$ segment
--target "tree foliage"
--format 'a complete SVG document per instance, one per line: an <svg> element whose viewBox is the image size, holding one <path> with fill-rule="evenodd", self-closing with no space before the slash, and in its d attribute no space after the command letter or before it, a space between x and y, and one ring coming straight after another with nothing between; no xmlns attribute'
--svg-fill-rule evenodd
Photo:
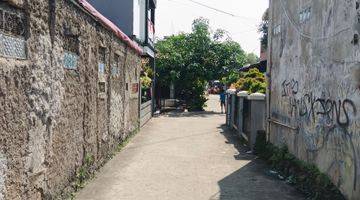
<svg viewBox="0 0 360 200"><path fill-rule="evenodd" d="M248 53L250 54L247 54L247 58L246 63L249 64L254 64L259 62L259 58L256 54L252 53Z"/></svg>
<svg viewBox="0 0 360 200"><path fill-rule="evenodd" d="M191 33L182 33L164 38L156 43L157 55L157 83L161 86L166 87L173 83L176 89L175 93L178 98L186 101L189 110L202 110L206 101L204 94L204 90L207 82L211 80L219 80L227 75L236 71L248 61L247 56L239 44L226 37L226 31L220 29L212 33L208 20L204 18L199 18L193 21Z"/></svg>
<svg viewBox="0 0 360 200"><path fill-rule="evenodd" d="M149 60L147 59L142 59L141 66L141 72L140 77L141 87L144 89L149 89L151 87L152 81L154 74L152 69L149 64Z"/></svg>
<svg viewBox="0 0 360 200"><path fill-rule="evenodd" d="M235 84L235 88L239 90L242 90L247 91L251 93L259 92L260 93L265 93L266 91L266 84L265 75L261 73L258 69L254 68L256 69L251 69L247 72L243 73L240 73L239 76L240 77Z"/></svg>
<svg viewBox="0 0 360 200"><path fill-rule="evenodd" d="M260 24L259 28L259 32L262 34L260 40L261 44L264 49L267 49L268 45L268 35L269 19L269 9L267 9L263 15L261 24Z"/></svg>

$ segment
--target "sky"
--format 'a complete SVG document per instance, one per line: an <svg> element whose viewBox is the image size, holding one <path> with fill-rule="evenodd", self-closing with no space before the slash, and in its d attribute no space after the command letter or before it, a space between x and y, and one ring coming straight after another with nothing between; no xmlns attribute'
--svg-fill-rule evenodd
<svg viewBox="0 0 360 200"><path fill-rule="evenodd" d="M156 36L161 39L165 36L176 34L180 32L191 32L192 21L197 18L204 17L210 20L210 25L213 30L220 28L228 31L231 38L240 44L243 49L248 53L252 52L259 56L260 52L260 35L257 30L258 25L261 23L261 18L269 3L268 0L157 0L156 19ZM195 1L206 5L226 12L233 15L226 14L204 7L190 1Z"/></svg>

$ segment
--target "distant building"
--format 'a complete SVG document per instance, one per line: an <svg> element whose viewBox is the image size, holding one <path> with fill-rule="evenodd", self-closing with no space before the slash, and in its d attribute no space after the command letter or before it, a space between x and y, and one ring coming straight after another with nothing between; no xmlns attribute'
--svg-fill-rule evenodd
<svg viewBox="0 0 360 200"><path fill-rule="evenodd" d="M89 0L88 2L92 4L95 8L116 25L126 34L131 38L139 43L144 49L145 55L146 55L154 59L155 55L154 47L155 31L155 11L157 3L157 0L113 0L109 1L99 0Z"/></svg>
<svg viewBox="0 0 360 200"><path fill-rule="evenodd" d="M261 73L266 73L267 69L267 49L265 49L263 45L261 45L260 52L260 61L257 63L249 65L244 66L239 69L240 72L246 72L250 70L250 69L254 69L254 68L258 69Z"/></svg>
<svg viewBox="0 0 360 200"><path fill-rule="evenodd" d="M244 66L238 70L241 72L246 72L250 70L250 69L254 69L254 68L258 69L261 73L266 73L267 67L267 60L263 60L259 62L251 65L245 66Z"/></svg>

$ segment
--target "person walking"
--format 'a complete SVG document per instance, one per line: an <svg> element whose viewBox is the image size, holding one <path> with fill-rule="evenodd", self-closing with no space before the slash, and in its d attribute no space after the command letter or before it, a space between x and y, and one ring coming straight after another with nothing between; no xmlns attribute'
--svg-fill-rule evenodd
<svg viewBox="0 0 360 200"><path fill-rule="evenodd" d="M225 90L223 89L221 89L219 95L220 95L220 99L221 113L224 113L225 105L226 97Z"/></svg>

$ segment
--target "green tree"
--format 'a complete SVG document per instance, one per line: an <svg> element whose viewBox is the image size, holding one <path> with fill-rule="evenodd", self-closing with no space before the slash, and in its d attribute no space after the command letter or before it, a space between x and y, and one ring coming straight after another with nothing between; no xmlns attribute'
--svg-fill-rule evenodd
<svg viewBox="0 0 360 200"><path fill-rule="evenodd" d="M246 61L247 64L254 64L259 62L259 58L256 54L252 53L248 53L250 54L247 54Z"/></svg>
<svg viewBox="0 0 360 200"><path fill-rule="evenodd" d="M157 57L157 79L160 86L166 87L173 83L176 89L175 93L177 97L185 100L189 110L202 110L205 105L206 99L204 93L206 83L211 80L218 80L225 76L236 71L247 62L246 55L239 44L225 37L227 35L225 30L217 30L213 34L206 18L200 18L193 21L191 33L183 33L167 37L161 40L156 43L156 48L158 52Z"/></svg>
<svg viewBox="0 0 360 200"><path fill-rule="evenodd" d="M260 40L261 44L264 49L267 49L268 45L268 35L269 19L269 9L267 9L264 13L262 19L262 21L258 29L261 34L261 36Z"/></svg>

